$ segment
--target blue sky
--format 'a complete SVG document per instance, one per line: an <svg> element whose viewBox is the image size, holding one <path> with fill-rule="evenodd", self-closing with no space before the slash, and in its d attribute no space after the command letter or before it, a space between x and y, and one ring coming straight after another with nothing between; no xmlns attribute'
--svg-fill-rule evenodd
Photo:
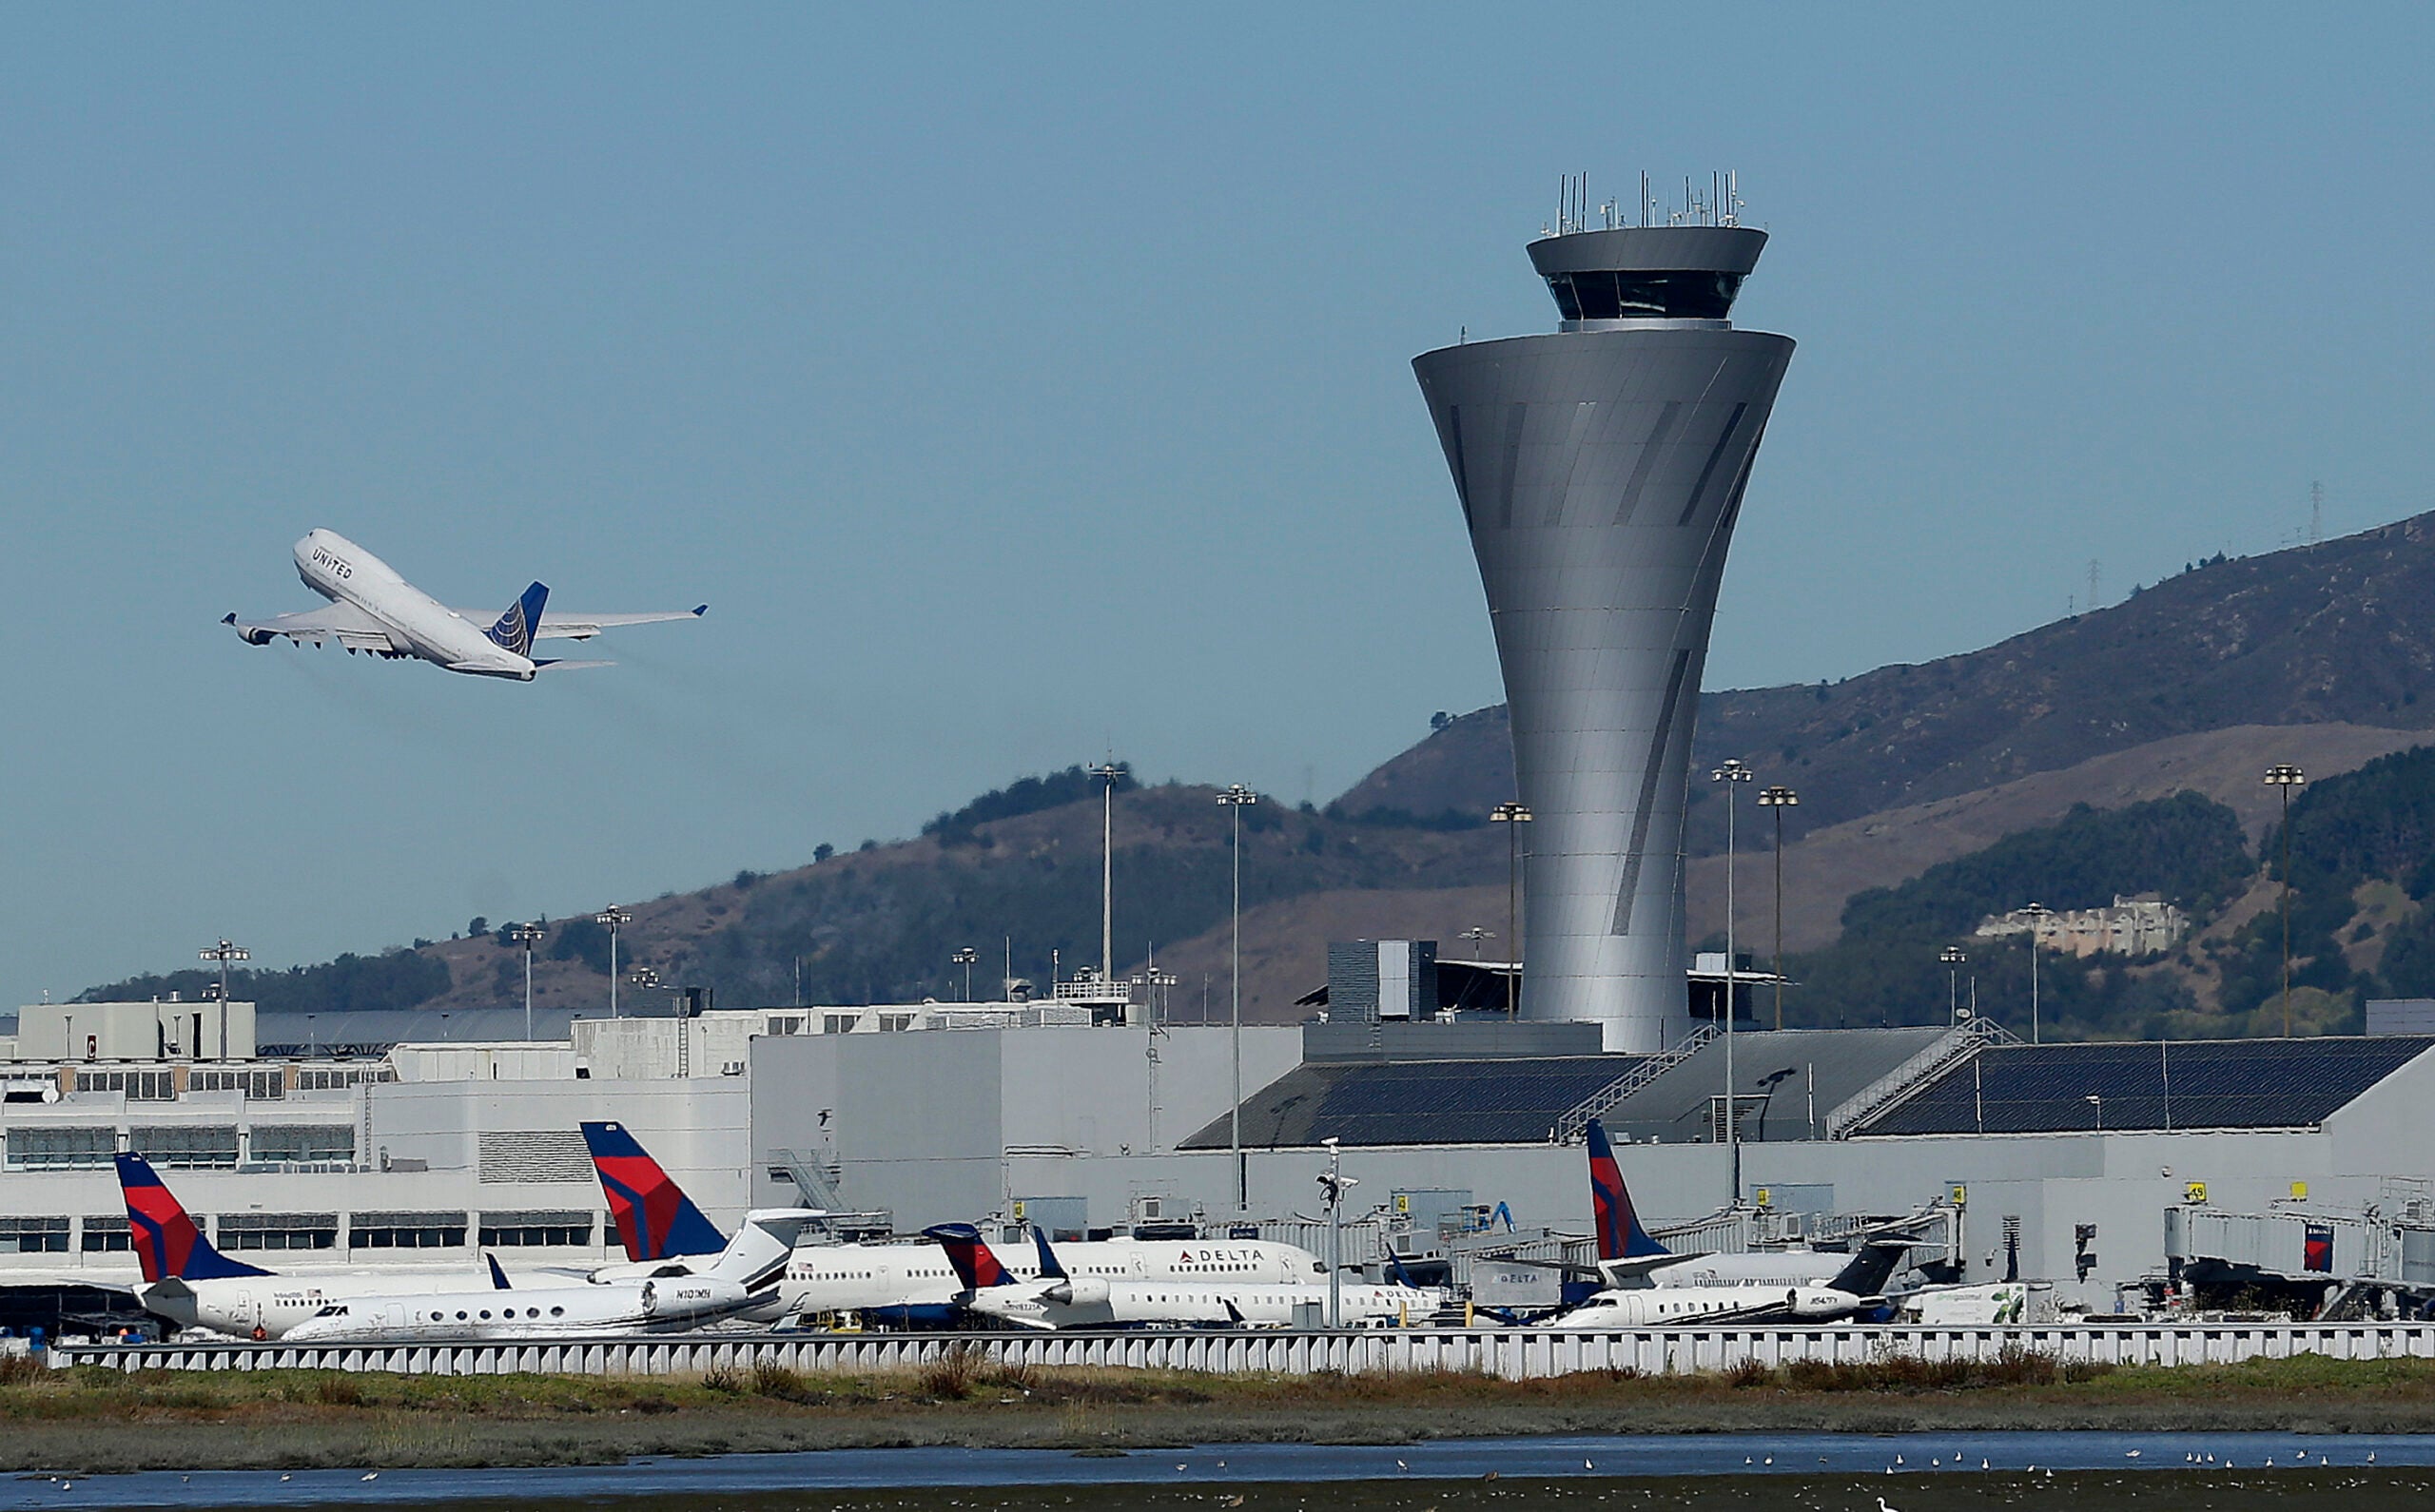
<svg viewBox="0 0 2435 1512"><path fill-rule="evenodd" d="M0 852L0 1005L179 963L224 933L274 964L447 934L473 915L562 914L805 860L813 844L894 837L985 786L1116 749L1144 771L1326 798L1426 731L1428 715L1501 697L1478 586L1408 359L1457 337L1549 329L1553 310L1524 259L1565 171L1588 170L1594 198L1730 166L1772 243L1737 316L1801 340L1751 488L1717 625L1711 686L1809 680L1982 645L2062 613L2098 559L2108 601L2202 554L2288 544L2322 480L2330 533L2429 508L2431 24L2420 8L680 8L16 7L0 13L0 586L10 611ZM449 602L498 604L537 575L568 609L713 605L710 619L617 638L618 668L519 687L235 641L217 617L309 607L286 552L315 524L349 534Z"/></svg>

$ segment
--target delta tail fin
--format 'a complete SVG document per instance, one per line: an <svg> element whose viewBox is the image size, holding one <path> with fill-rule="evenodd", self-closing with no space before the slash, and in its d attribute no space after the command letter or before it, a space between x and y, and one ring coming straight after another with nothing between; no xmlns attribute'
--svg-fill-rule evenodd
<svg viewBox="0 0 2435 1512"><path fill-rule="evenodd" d="M1040 1261L1042 1280L1062 1282L1070 1280L1068 1273L1055 1255L1046 1230L1039 1225L1032 1225L1032 1231Z"/></svg>
<svg viewBox="0 0 2435 1512"><path fill-rule="evenodd" d="M517 602L512 605L486 632L487 638L497 645L520 656L529 656L550 590L543 583L536 581L529 586Z"/></svg>
<svg viewBox="0 0 2435 1512"><path fill-rule="evenodd" d="M1592 1118L1587 1126L1589 1175L1599 1260L1607 1261L1665 1256L1671 1252L1647 1233L1638 1218L1603 1124Z"/></svg>
<svg viewBox="0 0 2435 1512"><path fill-rule="evenodd" d="M1018 1279L999 1260L975 1226L964 1223L934 1225L922 1232L941 1245L966 1291L1016 1285Z"/></svg>
<svg viewBox="0 0 2435 1512"><path fill-rule="evenodd" d="M225 1257L213 1247L191 1217L142 1156L121 1153L115 1159L130 1228L131 1248L135 1250L144 1280L148 1284L169 1279L201 1280L266 1275L273 1273Z"/></svg>
<svg viewBox="0 0 2435 1512"><path fill-rule="evenodd" d="M581 1129L629 1261L659 1261L680 1256L719 1254L729 1243L682 1190L619 1122L583 1122Z"/></svg>

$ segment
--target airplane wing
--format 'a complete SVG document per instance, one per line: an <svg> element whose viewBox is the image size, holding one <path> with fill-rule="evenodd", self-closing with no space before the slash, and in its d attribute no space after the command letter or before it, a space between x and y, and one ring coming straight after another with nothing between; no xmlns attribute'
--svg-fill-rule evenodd
<svg viewBox="0 0 2435 1512"><path fill-rule="evenodd" d="M705 615L707 604L684 611L594 614L544 612L533 630L534 639L589 639L607 629L641 624L677 621ZM486 624L497 617L496 611L453 611L470 623Z"/></svg>
<svg viewBox="0 0 2435 1512"><path fill-rule="evenodd" d="M387 630L370 614L352 605L341 601L314 611L275 616L268 620L254 622L242 621L232 612L222 622L235 628L244 638L257 645L266 645L273 638L283 637L300 644L323 644L335 642L352 649L387 651L406 649L395 646Z"/></svg>

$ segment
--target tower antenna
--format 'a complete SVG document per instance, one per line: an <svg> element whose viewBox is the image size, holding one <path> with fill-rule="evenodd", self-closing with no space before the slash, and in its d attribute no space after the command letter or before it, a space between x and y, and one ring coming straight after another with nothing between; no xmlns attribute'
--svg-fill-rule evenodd
<svg viewBox="0 0 2435 1512"><path fill-rule="evenodd" d="M2322 538L2322 521L2324 492L2322 482L2312 482L2310 491L2311 508L2308 543L2312 546L2320 543Z"/></svg>

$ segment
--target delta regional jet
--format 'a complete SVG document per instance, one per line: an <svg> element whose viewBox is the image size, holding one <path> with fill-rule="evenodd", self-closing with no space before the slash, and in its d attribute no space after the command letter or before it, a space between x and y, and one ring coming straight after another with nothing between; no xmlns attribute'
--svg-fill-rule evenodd
<svg viewBox="0 0 2435 1512"><path fill-rule="evenodd" d="M539 670L604 666L608 663L534 657L534 642L546 639L586 640L614 627L697 618L707 612L707 604L686 611L597 614L544 613L548 588L537 581L503 611L451 610L420 591L379 558L333 532L316 528L294 545L293 556L301 581L331 603L327 608L248 622L232 613L223 620L251 645L266 646L276 639L319 646L335 641L352 654L360 650L388 659L419 658L456 672L530 682Z"/></svg>

